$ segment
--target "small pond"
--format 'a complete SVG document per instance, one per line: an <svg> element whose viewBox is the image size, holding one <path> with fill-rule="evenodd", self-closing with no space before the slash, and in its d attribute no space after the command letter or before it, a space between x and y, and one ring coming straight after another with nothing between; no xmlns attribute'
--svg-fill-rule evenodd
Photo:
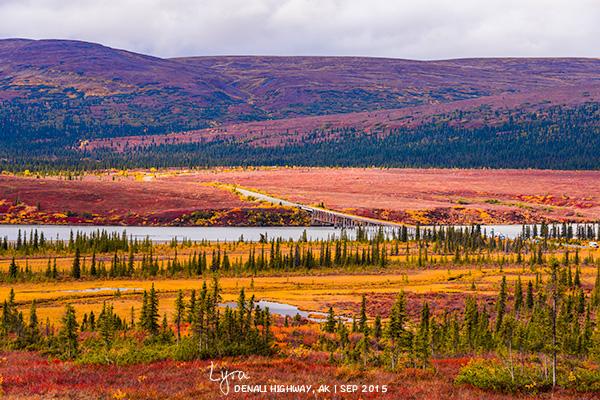
<svg viewBox="0 0 600 400"><path fill-rule="evenodd" d="M289 304L264 300L255 301L255 306L257 305L262 309L269 308L270 313L277 314L285 317L286 316L292 318L298 315L311 321L316 322L325 322L328 313L313 311L304 311L295 306ZM237 302L227 302L222 304L222 306L227 306L231 308L237 308ZM347 322L353 320L350 318L337 316L338 319L341 319Z"/></svg>

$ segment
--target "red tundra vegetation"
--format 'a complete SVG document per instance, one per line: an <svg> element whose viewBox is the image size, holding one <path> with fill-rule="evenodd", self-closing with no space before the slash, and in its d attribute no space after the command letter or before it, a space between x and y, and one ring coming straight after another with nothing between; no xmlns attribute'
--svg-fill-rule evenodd
<svg viewBox="0 0 600 400"><path fill-rule="evenodd" d="M7 223L65 223L159 225L292 225L310 224L308 216L283 207L275 207L236 196L227 185L236 185L257 190L284 199L375 218L413 224L526 223L530 222L597 221L600 217L600 171L419 169L333 168L281 168L217 169L185 171L113 171L86 175L69 180L65 177L0 176L0 221Z"/></svg>
<svg viewBox="0 0 600 400"><path fill-rule="evenodd" d="M228 396L221 396L218 382L209 381L210 361L194 361L190 362L162 361L152 363L120 366L79 364L50 359L31 352L13 351L0 354L0 366L1 392L6 399L40 399L45 398L68 399L96 399L100 398L123 399L211 399L220 398L235 399L264 398L265 394L233 393L233 382ZM389 372L379 369L361 370L354 368L329 364L327 352L312 352L301 355L275 358L253 356L244 358L227 358L215 362L215 370L243 371L250 377L244 384L253 385L327 385L357 385L360 391L362 384L387 385L387 393L378 392L357 394L316 395L318 399L395 399L416 398L436 400L458 398L466 400L485 399L514 399L515 395L495 393L452 383L461 367L468 363L469 358L453 358L432 360L435 371L410 368L397 372ZM552 393L541 393L535 398L572 399L595 399L594 393L577 393L560 389ZM277 399L314 398L291 393L277 395Z"/></svg>
<svg viewBox="0 0 600 400"><path fill-rule="evenodd" d="M0 223L127 225L198 225L202 226L253 225L306 225L309 221L308 216L294 209L268 206L242 199L230 191L209 185L206 179L192 179L172 181L168 178L156 178L154 173L139 173L129 176L120 174L90 175L74 179L54 177L23 177L0 175Z"/></svg>
<svg viewBox="0 0 600 400"><path fill-rule="evenodd" d="M326 168L274 168L222 172L210 177L215 180L257 189L275 196L305 204L322 204L327 208L401 222L426 224L517 223L540 221L584 221L599 220L600 213L600 171L502 170L428 169Z"/></svg>

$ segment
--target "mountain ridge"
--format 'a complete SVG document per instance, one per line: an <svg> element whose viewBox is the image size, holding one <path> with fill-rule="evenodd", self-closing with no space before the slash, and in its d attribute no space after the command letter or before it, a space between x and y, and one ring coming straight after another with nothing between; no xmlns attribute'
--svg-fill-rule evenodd
<svg viewBox="0 0 600 400"><path fill-rule="evenodd" d="M161 165L183 162L174 156L188 160L189 165L200 163L263 163L304 162L304 151L335 152L343 145L348 156L367 164L371 159L385 166L385 146L393 146L404 155L390 164L418 166L404 150L423 147L416 159L425 159L428 165L439 165L421 154L424 150L442 152L447 146L454 146L458 157L469 145L481 153L476 161L462 165L486 166L485 149L495 145L510 158L511 145L519 146L526 137L528 152L542 146L545 159L521 165L560 165L550 154L568 143L578 143L570 156L596 153L597 107L600 102L600 58L475 58L434 61L342 56L208 56L160 58L81 41L8 39L0 41L0 144L0 167L19 160L18 164L68 162L104 165L110 160L129 165L135 162L123 156L115 161L108 152L144 151L145 163L159 158ZM254 154L256 148L288 148L293 154L284 158L259 150L260 158ZM200 160L194 154L210 151L205 148L212 145L216 155ZM573 159L570 165L600 166L593 158L583 163ZM353 141L369 148L370 156L363 155ZM440 165L453 165L448 158ZM315 158L327 163L329 158Z"/></svg>
<svg viewBox="0 0 600 400"><path fill-rule="evenodd" d="M158 130L185 130L189 128L205 128L226 123L314 115L335 114L401 108L427 104L435 104L535 89L600 82L600 60L581 58L556 59L552 58L485 58L433 61L359 57L295 56L206 56L163 59L82 41L8 39L0 41L0 100L29 104L41 101L55 101L59 103L56 108L65 112L86 112L93 107L96 111L93 116L96 120L114 112L122 113L124 122L137 126L154 124ZM155 115L146 115L139 107L150 107Z"/></svg>

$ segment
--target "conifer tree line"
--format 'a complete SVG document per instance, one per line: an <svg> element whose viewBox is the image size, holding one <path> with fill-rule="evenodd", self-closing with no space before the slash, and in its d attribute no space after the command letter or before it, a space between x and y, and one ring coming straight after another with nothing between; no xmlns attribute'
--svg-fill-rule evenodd
<svg viewBox="0 0 600 400"><path fill-rule="evenodd" d="M415 319L409 316L407 296L403 291L399 293L382 323L382 315L369 316L366 298L363 294L359 315L353 317L351 324L341 317L336 316L332 307L321 327L323 334L320 339L320 346L331 353L330 360L336 363L346 363L364 365L383 365L393 369L408 367L430 368L432 358L494 354L510 363L517 365L525 359L536 360L547 373L547 381L556 386L557 379L566 377L557 377L557 364L563 360L592 360L600 363L600 266L597 270L595 287L588 294L573 274L569 264L560 263L558 259L552 259L546 267L548 279L544 281L539 273L534 280L524 280L519 276L509 284L506 276L502 276L496 298L492 305L477 296L476 292L466 297L462 311L432 310L427 300L421 303L419 317Z"/></svg>
<svg viewBox="0 0 600 400"><path fill-rule="evenodd" d="M109 232L103 229L88 233L77 231L75 232L71 231L68 240L62 240L55 238L50 238L45 236L43 230L33 229L28 231L19 229L16 240L10 242L7 237L3 237L0 241L0 254L5 254L9 253L23 255L28 255L43 254L51 251L59 253L73 253L77 249L83 253L89 253L93 252L102 253L120 251L132 251L136 252L151 249L152 243L148 237L141 240L140 239L128 236L126 230L119 232Z"/></svg>
<svg viewBox="0 0 600 400"><path fill-rule="evenodd" d="M438 265L497 265L518 264L534 269L548 261L549 257L556 255L573 259L573 263L592 264L600 262L588 253L584 258L577 244L584 240L595 240L600 230L599 224L559 225L523 225L522 234L513 239L491 234L480 226L462 227L417 227L411 231L406 227L393 231L356 229L356 240L349 239L346 231L342 230L339 238L309 241L304 237L296 241L279 238L254 242L233 242L215 243L173 239L168 245L171 254L156 250L161 246L147 239L128 238L124 230L121 234L98 231L90 234L73 232L68 241L50 241L36 230L30 232L28 240L20 233L17 241L0 247L0 252L11 257L9 264L0 274L0 279L7 281L70 279L95 279L125 277L152 277L201 276L217 272L225 274L257 274L272 271L303 271L322 268L385 268L393 264L419 268ZM27 258L52 253L58 255L47 259L45 270L32 271ZM68 269L57 267L57 257L68 257L70 265Z"/></svg>
<svg viewBox="0 0 600 400"><path fill-rule="evenodd" d="M5 115L0 107L0 171L18 172L28 170L44 174L67 170L83 170L179 167L186 168L220 166L277 166L298 165L303 166L422 167L582 169L598 169L599 162L600 136L597 121L600 117L600 103L591 101L574 107L556 106L534 111L511 110L495 124L473 127L459 126L448 121L462 121L467 113L458 111L422 124L417 128L378 128L366 131L355 127L317 129L299 136L298 140L278 148L275 156L272 148L243 142L230 138L195 143L165 144L150 143L146 147L127 146L123 152L108 148L80 151L79 140L89 139L90 132L101 132L104 137L156 133L171 133L179 129L190 128L189 124L161 126L143 125L148 132L140 130L140 126L102 124L102 128L90 128L90 124L47 127L31 126L15 119L10 111ZM280 132L287 136L291 132Z"/></svg>
<svg viewBox="0 0 600 400"><path fill-rule="evenodd" d="M495 353L501 354L535 355L549 366L553 358L568 357L600 359L600 267L597 268L596 284L590 293L586 292L571 265L553 258L548 266L546 282L539 273L534 280L524 280L519 276L509 284L505 275L501 278L494 306L490 306L475 294L466 297L463 310L458 312L432 309L426 301L422 303L418 320L410 318L406 293L400 292L387 314L373 317L367 306L367 297L363 295L359 313L351 318L336 316L331 306L322 328L321 346L331 352L335 362L387 365L392 369L407 366L427 368L434 357ZM248 299L242 287L235 305L223 304L218 280L214 278L211 286L204 281L200 289L186 293L178 291L174 303L174 313L159 315L159 295L153 286L142 294L140 307L123 316L116 315L111 302L105 302L100 313L84 313L80 320L73 306L67 305L61 321L38 321L36 301L32 301L26 318L18 309L13 289L3 304L0 325L0 343L9 348L41 350L68 358L74 358L79 354L80 332L92 332L106 349L110 349L117 337L132 332L144 332L146 344L159 343L176 344L179 356L189 358L205 358L229 355L254 354L269 354L273 352L272 318L268 308L260 309L253 296Z"/></svg>
<svg viewBox="0 0 600 400"><path fill-rule="evenodd" d="M160 315L158 293L153 284L150 290L143 292L141 305L137 310L133 307L128 315L117 315L111 302L104 302L101 310L97 315L92 311L80 317L74 307L68 303L60 321L46 320L45 325L38 322L36 301L32 302L27 318L18 310L13 289L2 306L2 317L0 323L0 345L5 348L38 350L67 359L77 358L81 351L82 333L89 332L94 340L108 352L119 338L143 333L145 345L161 344L174 346L172 355L180 359L192 359L255 354L268 355L274 353L272 328L273 320L268 308L262 309L256 302L253 295L247 299L243 287L235 305L223 304L218 280L215 276L210 286L204 281L200 289L191 291L189 298L180 290L175 300L173 313Z"/></svg>
<svg viewBox="0 0 600 400"><path fill-rule="evenodd" d="M546 380L553 385L565 378L562 363L589 360L600 362L600 265L596 266L595 283L591 290L582 283L579 259L566 253L561 260L550 255L533 275L528 270L526 279L517 273L499 278L497 295L491 303L474 288L459 312L433 308L426 300L420 303L418 317L409 311L408 294L401 292L383 316L370 310L366 294L362 295L359 314L350 316L337 316L332 306L323 325L318 347L329 352L331 362L365 367L380 366L394 370L407 367L430 368L434 358L493 354L504 360L516 371L534 360L546 374ZM245 290L241 288L236 305L223 304L218 279L214 278L210 285L204 281L199 289L188 292L178 291L173 302L173 312L160 315L159 296L153 285L141 295L140 306L125 315L117 315L110 301L105 302L99 313L83 313L82 317L73 306L67 305L61 320L40 322L37 316L37 304L33 300L27 313L17 306L13 290L3 304L0 325L0 343L4 348L38 350L66 359L89 357L89 352L98 352L107 360L113 348L121 348L124 339L143 334L142 348L161 346L168 349L165 356L186 360L250 354L270 355L276 351L272 329L275 324L268 309L260 309L253 296L247 299ZM286 316L284 326L290 322Z"/></svg>

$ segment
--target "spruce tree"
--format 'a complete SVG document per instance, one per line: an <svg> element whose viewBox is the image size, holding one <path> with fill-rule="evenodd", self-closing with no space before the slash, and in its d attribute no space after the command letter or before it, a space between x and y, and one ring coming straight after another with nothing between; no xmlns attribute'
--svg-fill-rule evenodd
<svg viewBox="0 0 600 400"><path fill-rule="evenodd" d="M9 277L12 279L16 279L18 274L18 267L15 261L15 257L13 255L11 262L9 266Z"/></svg>
<svg viewBox="0 0 600 400"><path fill-rule="evenodd" d="M402 290L398 295L395 302L392 307L390 314L389 321L385 330L385 335L391 341L392 361L392 368L395 368L395 361L396 353L404 349L408 349L411 340L409 332L406 331L405 326L407 320L406 301L405 295Z"/></svg>
<svg viewBox="0 0 600 400"><path fill-rule="evenodd" d="M71 274L74 279L79 279L81 276L81 270L80 251L78 246L76 249L74 258L72 266L72 272Z"/></svg>
<svg viewBox="0 0 600 400"><path fill-rule="evenodd" d="M146 290L144 290L142 297L142 302L139 321L139 325L141 329L146 330L147 328L147 324L148 302L148 294Z"/></svg>
<svg viewBox="0 0 600 400"><path fill-rule="evenodd" d="M358 328L364 335L368 335L369 334L368 321L366 310L366 295L364 294L363 293L362 297L360 313L359 327Z"/></svg>
<svg viewBox="0 0 600 400"><path fill-rule="evenodd" d="M103 308L98 321L99 327L100 335L104 344L106 348L110 348L112 344L114 338L115 328L115 316L112 305L107 306L106 303L103 303Z"/></svg>
<svg viewBox="0 0 600 400"><path fill-rule="evenodd" d="M382 332L382 325L381 316L379 315L377 315L374 321L374 328L373 326L374 336L376 340L379 340L381 338Z"/></svg>
<svg viewBox="0 0 600 400"><path fill-rule="evenodd" d="M194 288L191 292L191 294L190 299L188 307L187 320L188 323L193 323L194 319L194 315L196 311L196 291Z"/></svg>
<svg viewBox="0 0 600 400"><path fill-rule="evenodd" d="M334 311L332 307L330 305L326 321L323 327L323 331L330 333L334 333L336 326L336 321Z"/></svg>
<svg viewBox="0 0 600 400"><path fill-rule="evenodd" d="M600 306L600 264L598 264L596 268L596 275L595 280L594 287L592 291L591 298L592 305L595 309L596 308Z"/></svg>
<svg viewBox="0 0 600 400"><path fill-rule="evenodd" d="M157 293L153 283L150 290L148 297L147 309L146 320L146 328L148 332L152 335L157 335L159 332L159 322L158 324L159 317L158 308L159 306Z"/></svg>
<svg viewBox="0 0 600 400"><path fill-rule="evenodd" d="M65 313L62 319L62 327L59 334L60 344L63 355L67 358L74 358L78 353L78 324L76 318L75 310L71 304L66 304Z"/></svg>
<svg viewBox="0 0 600 400"><path fill-rule="evenodd" d="M521 280L521 277L519 276L515 284L514 301L514 309L517 314L520 310L523 304L523 292Z"/></svg>
<svg viewBox="0 0 600 400"><path fill-rule="evenodd" d="M92 255L90 270L90 274L92 277L96 277L97 276L96 259L96 254L95 249Z"/></svg>
<svg viewBox="0 0 600 400"><path fill-rule="evenodd" d="M36 310L36 304L35 300L33 300L30 308L28 328L28 338L30 343L34 344L38 342L40 334L39 329L39 323Z"/></svg>
<svg viewBox="0 0 600 400"><path fill-rule="evenodd" d="M530 310L533 308L534 304L533 285L532 281L529 280L527 285L526 304L527 308Z"/></svg>
<svg viewBox="0 0 600 400"><path fill-rule="evenodd" d="M181 323L183 322L185 310L185 303L182 290L179 290L178 295L175 302L175 321L177 333L177 343L179 343L181 339Z"/></svg>
<svg viewBox="0 0 600 400"><path fill-rule="evenodd" d="M163 316L162 323L160 328L160 332L161 338L164 343L169 343L171 342L173 337L173 333L168 324L167 314L165 313Z"/></svg>
<svg viewBox="0 0 600 400"><path fill-rule="evenodd" d="M57 266L56 258L53 259L52 270L52 278L55 279L58 277L58 273Z"/></svg>
<svg viewBox="0 0 600 400"><path fill-rule="evenodd" d="M423 369L429 365L431 354L431 342L430 319L430 312L428 303L426 302L422 305L421 317L413 345L413 356Z"/></svg>
<svg viewBox="0 0 600 400"><path fill-rule="evenodd" d="M503 319L506 309L507 294L507 290L506 277L503 275L501 283L498 297L496 305L496 315L495 332L499 332L502 325Z"/></svg>
<svg viewBox="0 0 600 400"><path fill-rule="evenodd" d="M552 260L551 265L551 276L549 284L550 285L551 301L552 341L551 351L552 355L552 384L553 388L556 387L557 377L556 375L557 371L557 319L558 308L559 292L560 291L558 274L559 264L557 260Z"/></svg>

